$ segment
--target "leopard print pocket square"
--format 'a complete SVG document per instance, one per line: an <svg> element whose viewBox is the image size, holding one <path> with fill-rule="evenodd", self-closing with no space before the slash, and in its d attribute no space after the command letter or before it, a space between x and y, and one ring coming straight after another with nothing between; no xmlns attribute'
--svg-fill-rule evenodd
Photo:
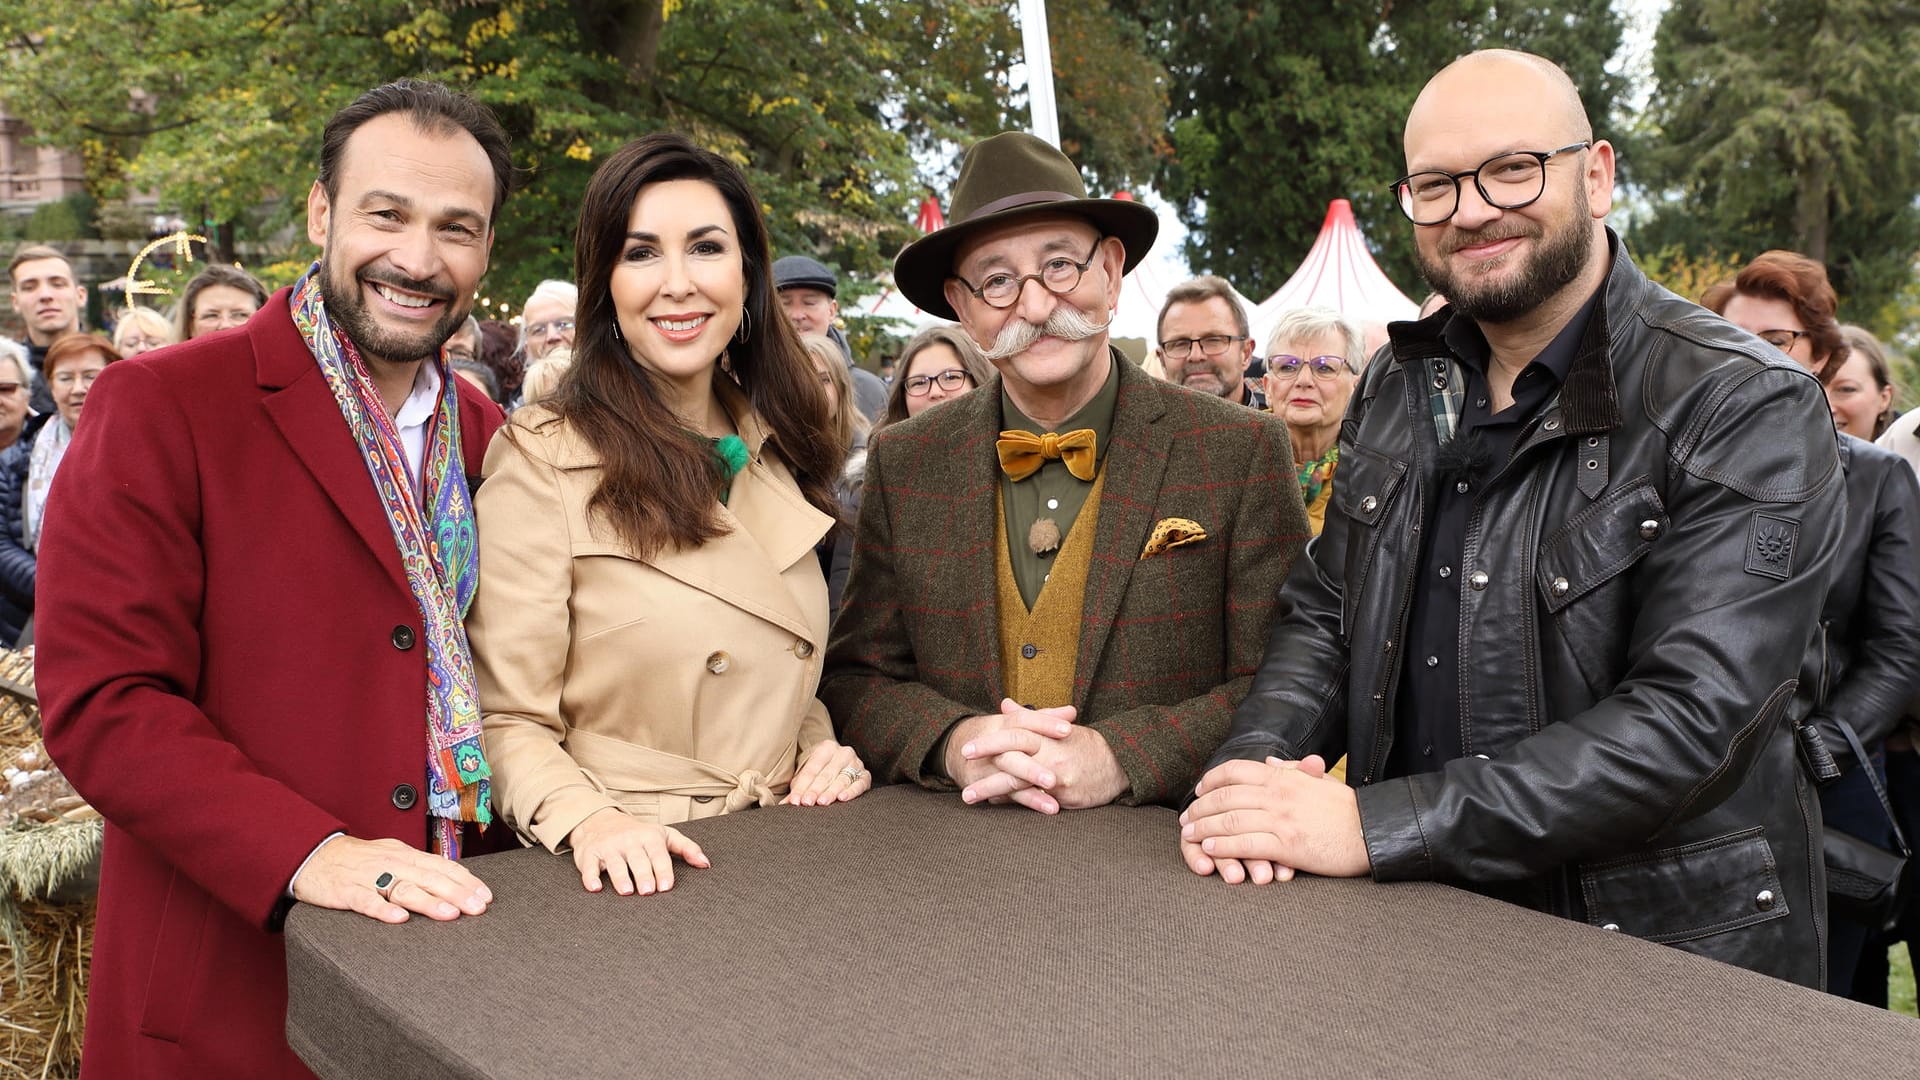
<svg viewBox="0 0 1920 1080"><path fill-rule="evenodd" d="M1178 547L1206 540L1208 535L1203 527L1195 521L1182 518L1163 518L1156 524L1141 555L1143 560Z"/></svg>

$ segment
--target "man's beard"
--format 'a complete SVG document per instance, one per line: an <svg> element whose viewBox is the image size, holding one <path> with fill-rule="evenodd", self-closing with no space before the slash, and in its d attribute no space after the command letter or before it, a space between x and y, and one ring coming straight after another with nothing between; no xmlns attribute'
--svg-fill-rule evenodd
<svg viewBox="0 0 1920 1080"><path fill-rule="evenodd" d="M1439 260L1431 260L1416 244L1415 255L1421 274L1435 291L1446 297L1456 311L1480 323L1502 324L1522 317L1537 308L1578 278L1588 259L1591 236L1581 217L1573 216L1564 227L1550 228L1536 226L1528 231L1525 219L1514 217L1474 233L1451 228L1441 241L1446 249ZM1464 275L1456 278L1443 256L1462 247L1516 236L1535 237L1536 249L1520 270L1505 281L1472 283Z"/></svg>
<svg viewBox="0 0 1920 1080"><path fill-rule="evenodd" d="M381 328L363 301L357 281L351 278L344 282L336 282L330 262L323 260L319 277L319 288L331 321L344 332L363 356L371 356L395 364L415 363L436 356L446 341L464 321L466 313L459 310L445 288L433 282L412 279L390 271L368 271L361 276L370 285L375 282L447 302L440 319L426 331L411 335L391 332Z"/></svg>
<svg viewBox="0 0 1920 1080"><path fill-rule="evenodd" d="M1109 323L1095 323L1087 315L1065 303L1057 305L1043 324L1036 325L1016 316L1003 326L991 348L985 351L985 359L992 363L1011 358L1025 351L1042 337L1050 336L1066 341L1080 341L1106 330Z"/></svg>

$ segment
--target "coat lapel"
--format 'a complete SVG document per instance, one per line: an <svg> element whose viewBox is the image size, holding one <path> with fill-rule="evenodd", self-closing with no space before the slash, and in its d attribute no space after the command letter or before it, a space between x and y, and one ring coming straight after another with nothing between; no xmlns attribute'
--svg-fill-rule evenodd
<svg viewBox="0 0 1920 1080"><path fill-rule="evenodd" d="M910 430L922 434L913 471L889 478L894 488L906 490L887 494L898 515L893 543L896 554L907 551L944 553L941 570L924 583L902 582L903 589L925 588L931 610L964 615L963 639L942 643L954 651L932 663L952 671L975 666L983 672L988 704L995 707L1006 692L1000 661L994 530L1001 475L993 443L1002 427L999 378L995 377L974 391L916 419Z"/></svg>
<svg viewBox="0 0 1920 1080"><path fill-rule="evenodd" d="M1106 476L1099 507L1095 549L1083 600L1082 629L1076 663L1076 706L1082 708L1132 575L1156 521L1156 512L1172 439L1171 425L1159 423L1167 408L1160 385L1115 350L1112 361L1120 367L1120 385L1104 467Z"/></svg>
<svg viewBox="0 0 1920 1080"><path fill-rule="evenodd" d="M258 384L269 393L263 399L266 412L294 453L402 591L411 591L391 530L385 518L365 463L311 352L291 320L287 302L290 290L282 289L248 325Z"/></svg>

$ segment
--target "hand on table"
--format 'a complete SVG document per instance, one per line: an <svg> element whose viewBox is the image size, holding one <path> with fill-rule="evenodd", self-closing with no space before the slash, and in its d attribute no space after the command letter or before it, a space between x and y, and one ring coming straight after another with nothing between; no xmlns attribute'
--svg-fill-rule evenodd
<svg viewBox="0 0 1920 1080"><path fill-rule="evenodd" d="M1316 754L1294 763L1269 756L1264 763L1231 760L1206 773L1195 790L1199 796L1180 816L1182 857L1193 871L1204 876L1215 871L1229 884L1250 880L1257 884L1290 880L1297 869L1329 877L1363 876L1370 868L1354 792L1342 782L1325 777L1326 763Z"/></svg>
<svg viewBox="0 0 1920 1080"><path fill-rule="evenodd" d="M483 913L493 898L485 884L467 869L435 854L418 850L394 839L364 840L342 834L322 844L296 876L291 893L295 900L318 907L354 911L387 923L403 923L415 912L443 922Z"/></svg>
<svg viewBox="0 0 1920 1080"><path fill-rule="evenodd" d="M816 743L808 752L790 787L790 791L780 802L784 805L828 805L853 799L871 788L871 774L866 770L854 749L829 739Z"/></svg>
<svg viewBox="0 0 1920 1080"><path fill-rule="evenodd" d="M705 868L711 864L697 844L672 827L639 821L618 808L608 807L595 812L573 828L567 839L587 892L600 892L603 872L619 895L649 895L673 888L673 856L678 856L690 866Z"/></svg>
<svg viewBox="0 0 1920 1080"><path fill-rule="evenodd" d="M1043 813L1105 805L1127 790L1129 781L1105 739L1094 729L1072 723L1077 714L1072 706L1033 710L1003 699L999 716L974 717L958 725L947 743L948 774L963 787L962 796L967 803L1015 801Z"/></svg>

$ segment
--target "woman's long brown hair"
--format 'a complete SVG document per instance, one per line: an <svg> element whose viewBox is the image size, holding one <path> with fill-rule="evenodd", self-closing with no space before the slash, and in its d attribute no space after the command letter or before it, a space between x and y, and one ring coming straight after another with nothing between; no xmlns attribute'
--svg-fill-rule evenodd
<svg viewBox="0 0 1920 1080"><path fill-rule="evenodd" d="M727 346L731 374L770 432L770 441L793 472L808 503L839 520L833 485L848 450L833 436L825 397L797 336L774 297L767 231L757 200L737 166L676 133L655 133L626 144L597 170L586 189L576 235L575 279L580 286L573 365L545 404L566 421L599 453L603 476L588 505L640 554L651 555L664 547L693 548L724 533L716 501L727 480L707 439L687 429L664 401L651 374L636 361L616 334L617 317L610 290L611 275L625 243L631 208L645 185L674 180L698 180L714 185L727 204L739 239L746 282L747 337ZM716 364L714 379L729 378Z"/></svg>

